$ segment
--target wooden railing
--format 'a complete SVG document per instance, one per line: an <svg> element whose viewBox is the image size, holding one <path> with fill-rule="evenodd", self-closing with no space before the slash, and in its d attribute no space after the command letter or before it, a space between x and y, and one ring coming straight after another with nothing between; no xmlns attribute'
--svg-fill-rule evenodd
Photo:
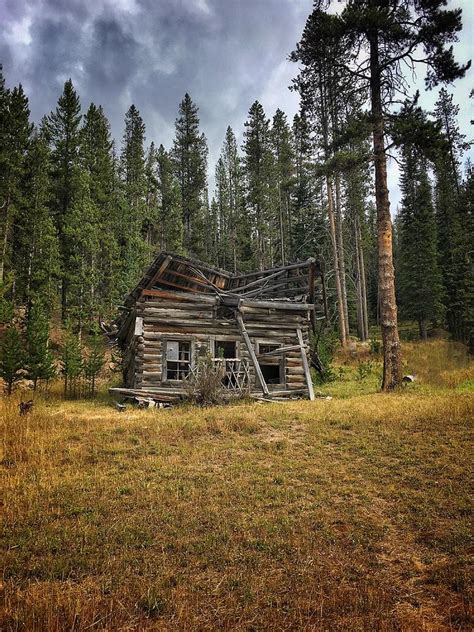
<svg viewBox="0 0 474 632"><path fill-rule="evenodd" d="M248 360L239 358L213 358L214 365L222 371L222 381L225 388L236 393L243 395L249 391L250 381L250 366ZM190 367L190 376L197 377L199 372L199 364L195 364Z"/></svg>
<svg viewBox="0 0 474 632"><path fill-rule="evenodd" d="M224 386L228 389L242 394L248 390L250 382L250 369L248 360L239 358L214 358L213 361L216 365L221 366L226 369L223 380Z"/></svg>

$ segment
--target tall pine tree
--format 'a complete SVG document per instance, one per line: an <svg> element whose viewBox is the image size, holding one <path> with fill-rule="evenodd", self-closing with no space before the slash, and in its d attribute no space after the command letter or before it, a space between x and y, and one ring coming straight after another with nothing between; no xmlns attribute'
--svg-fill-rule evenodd
<svg viewBox="0 0 474 632"><path fill-rule="evenodd" d="M101 106L97 107L92 102L84 117L84 122L80 135L80 164L88 183L90 207L93 207L93 218L89 217L88 222L92 219L97 235L97 248L101 256L95 256L93 263L94 285L93 289L96 315L103 317L111 317L118 299L117 290L120 259L119 261L118 229L120 218L114 194L116 183L116 176L113 152L113 143L110 132L110 126Z"/></svg>
<svg viewBox="0 0 474 632"><path fill-rule="evenodd" d="M51 159L51 171L53 195L52 207L59 236L61 259L61 296L62 316L63 322L68 317L68 280L69 276L71 243L67 236L67 227L71 219L71 214L76 192L75 187L75 170L78 166L80 137L81 109L79 96L76 94L71 78L65 82L63 92L59 99L56 109L44 121L43 129L52 148Z"/></svg>
<svg viewBox="0 0 474 632"><path fill-rule="evenodd" d="M286 114L278 108L273 118L271 134L271 143L275 165L275 179L277 191L278 235L278 244L276 261L285 266L290 257L290 237L292 230L292 213L291 200L292 192L295 182L295 170L292 131L288 124Z"/></svg>
<svg viewBox="0 0 474 632"><path fill-rule="evenodd" d="M121 160L121 173L123 182L125 207L122 214L120 227L121 241L121 250L120 255L121 265L120 274L124 290L128 291L139 279L141 273L149 258L149 249L144 238L147 229L145 216L146 210L146 187L144 142L145 138L145 126L142 118L136 107L132 105L127 112L125 118L125 129L123 141Z"/></svg>
<svg viewBox="0 0 474 632"><path fill-rule="evenodd" d="M198 107L194 103L187 92L179 107L179 114L175 124L175 138L171 154L179 187L184 235L184 247L186 251L199 257L203 255L205 238L204 229L204 218L207 199L207 142L204 134L200 132L199 127Z"/></svg>
<svg viewBox="0 0 474 632"><path fill-rule="evenodd" d="M406 318L414 320L418 323L421 338L426 339L428 324L439 320L442 313L441 292L441 276L438 268L436 226L430 183L428 177L426 160L420 159L417 148L407 145L403 150L403 160L401 182L402 202L399 220L398 241L399 263L398 295L402 312Z"/></svg>
<svg viewBox="0 0 474 632"><path fill-rule="evenodd" d="M472 247L465 240L468 216L465 196L461 197L461 173L460 168L462 153L467 147L464 136L460 133L457 120L459 107L453 103L452 97L445 89L441 89L434 113L442 131L443 141L440 145L434 160L436 217L437 221L439 261L443 281L447 328L456 339L468 341L470 337L465 319L469 311L469 303L466 299L472 291L465 285L472 283L472 266L470 254Z"/></svg>
<svg viewBox="0 0 474 632"><path fill-rule="evenodd" d="M252 224L252 243L254 255L254 264L259 270L271 266L274 260L274 249L277 230L274 211L276 204L274 182L274 158L271 150L270 129L270 124L260 103L256 100L251 106L245 126L243 149L243 167L245 194L245 202L248 214Z"/></svg>
<svg viewBox="0 0 474 632"><path fill-rule="evenodd" d="M38 301L48 308L49 314L56 305L58 284L60 279L60 260L58 236L50 204L51 191L50 170L50 151L43 133L34 130L26 157L23 181L23 199L16 223L17 229L14 236L14 249L13 260L15 268L17 299L29 306L34 302Z"/></svg>
<svg viewBox="0 0 474 632"><path fill-rule="evenodd" d="M24 174L25 160L32 128L29 122L29 113L28 100L23 91L21 84L10 91L6 89L0 66L0 206L1 210L0 219L0 284L4 281L5 269L11 268L12 243L14 228L22 202L22 181Z"/></svg>
<svg viewBox="0 0 474 632"><path fill-rule="evenodd" d="M180 254L183 252L183 228L182 215L180 203L180 195L179 184L175 175L172 160L162 145L160 145L157 154L157 169L159 200L158 222L157 226L158 234L158 243L160 250L166 250Z"/></svg>

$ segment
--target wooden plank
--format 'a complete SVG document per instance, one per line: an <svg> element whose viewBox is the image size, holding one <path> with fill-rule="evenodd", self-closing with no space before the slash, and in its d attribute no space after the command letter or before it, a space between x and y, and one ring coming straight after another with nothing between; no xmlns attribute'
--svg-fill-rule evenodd
<svg viewBox="0 0 474 632"><path fill-rule="evenodd" d="M305 375L304 368L300 365L301 366L293 367L286 367L286 371L288 376L292 375L293 376L297 375L302 376L300 375L304 376Z"/></svg>
<svg viewBox="0 0 474 632"><path fill-rule="evenodd" d="M218 300L215 296L209 296L200 294L197 296L194 294L187 292L176 292L160 289L147 289L142 291L142 297L153 297L169 299L169 300L181 302L197 302L208 303L213 305L217 304ZM152 304L148 300L144 305Z"/></svg>
<svg viewBox="0 0 474 632"><path fill-rule="evenodd" d="M316 261L312 258L307 259L309 260L285 266L276 267L259 272L253 272L237 275L233 277L233 280L239 280L247 278L251 278L252 276L263 275L267 275L279 271L284 271L295 270L301 268L307 267L310 263Z"/></svg>
<svg viewBox="0 0 474 632"><path fill-rule="evenodd" d="M171 262L173 258L171 255L167 255L162 263L156 272L147 284L147 287L150 288L154 285L156 281L169 265Z"/></svg>
<svg viewBox="0 0 474 632"><path fill-rule="evenodd" d="M185 274L176 270L168 270L167 274L175 276L179 278L182 278L190 283L209 289L213 285L208 281L207 283L201 278L196 277Z"/></svg>
<svg viewBox="0 0 474 632"><path fill-rule="evenodd" d="M196 288L186 287L180 284L174 283L170 281L161 278L156 281L157 284L163 284L167 286L177 288L187 292L201 293L205 290L200 290Z"/></svg>
<svg viewBox="0 0 474 632"><path fill-rule="evenodd" d="M258 379L262 389L264 396L269 397L270 395L269 391L256 356L255 351L251 342L244 323L243 320L242 315L239 310L236 314L237 322L241 333L244 339L246 345L256 373Z"/></svg>
<svg viewBox="0 0 474 632"><path fill-rule="evenodd" d="M312 402L315 399L313 385L307 357L301 329L297 327L297 334L298 340L300 347L303 366L306 382L308 388L309 398Z"/></svg>
<svg viewBox="0 0 474 632"><path fill-rule="evenodd" d="M145 316L155 310L162 312L169 310L175 311L177 313L183 311L193 313L203 311L207 311L211 317L215 310L215 305L211 303L184 302L172 302L168 301L158 302L155 301L151 303L147 303L144 312Z"/></svg>
<svg viewBox="0 0 474 632"><path fill-rule="evenodd" d="M259 358L263 357L267 357L275 355L278 355L286 353L290 351L299 350L299 345L290 345L292 346L287 346L279 347L279 348L272 351L261 354L257 354Z"/></svg>
<svg viewBox="0 0 474 632"><path fill-rule="evenodd" d="M292 311L305 311L307 312L315 308L314 306L307 303L296 303L280 301L254 301L247 299L242 299L241 308L250 307L258 307L268 309L272 309ZM245 309L240 310L245 312Z"/></svg>

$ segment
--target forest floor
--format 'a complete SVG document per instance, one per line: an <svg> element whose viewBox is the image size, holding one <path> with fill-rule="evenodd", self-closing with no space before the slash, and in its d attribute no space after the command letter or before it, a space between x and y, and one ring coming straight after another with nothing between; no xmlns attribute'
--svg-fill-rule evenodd
<svg viewBox="0 0 474 632"><path fill-rule="evenodd" d="M0 629L56 632L61 630L274 630L427 631L472 629L470 579L472 428L474 409L474 372L462 347L443 341L404 344L405 372L416 373L416 382L393 394L377 394L381 364L363 347L338 356L336 370L339 380L315 388L333 399L266 404L252 403L205 409L187 408L117 412L105 396L94 402L67 402L54 395L38 400L31 415L19 418L17 406L21 393L0 402L3 438L0 471L3 492L2 571L0 586Z"/></svg>

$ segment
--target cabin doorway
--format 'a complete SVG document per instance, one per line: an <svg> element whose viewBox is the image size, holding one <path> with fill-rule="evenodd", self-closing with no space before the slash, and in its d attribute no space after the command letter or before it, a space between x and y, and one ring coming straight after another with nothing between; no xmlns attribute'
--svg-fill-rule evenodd
<svg viewBox="0 0 474 632"><path fill-rule="evenodd" d="M279 344L273 344L259 343L258 348L258 360L263 377L267 385L284 385L285 380L284 379L284 360L281 354L277 353L280 346Z"/></svg>

